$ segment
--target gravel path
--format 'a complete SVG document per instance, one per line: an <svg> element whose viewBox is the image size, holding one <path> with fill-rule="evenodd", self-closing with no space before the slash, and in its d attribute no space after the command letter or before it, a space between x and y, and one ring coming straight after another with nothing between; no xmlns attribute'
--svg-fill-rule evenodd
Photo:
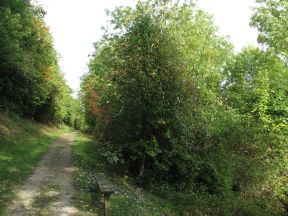
<svg viewBox="0 0 288 216"><path fill-rule="evenodd" d="M24 185L17 194L16 198L8 209L8 215L15 216L49 216L60 216L83 215L73 206L72 197L74 192L73 183L73 173L74 169L73 164L71 146L76 136L75 132L62 135L57 141L55 141L48 152L38 164L33 174L29 177Z"/></svg>

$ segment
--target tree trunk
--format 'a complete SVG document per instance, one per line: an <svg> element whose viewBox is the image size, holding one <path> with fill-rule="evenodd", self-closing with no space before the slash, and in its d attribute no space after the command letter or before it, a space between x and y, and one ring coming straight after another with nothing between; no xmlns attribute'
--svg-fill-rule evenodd
<svg viewBox="0 0 288 216"><path fill-rule="evenodd" d="M94 126L92 130L93 136L96 137L96 126Z"/></svg>
<svg viewBox="0 0 288 216"><path fill-rule="evenodd" d="M146 156L144 154L140 162L139 173L139 177L142 177L144 173L145 167Z"/></svg>

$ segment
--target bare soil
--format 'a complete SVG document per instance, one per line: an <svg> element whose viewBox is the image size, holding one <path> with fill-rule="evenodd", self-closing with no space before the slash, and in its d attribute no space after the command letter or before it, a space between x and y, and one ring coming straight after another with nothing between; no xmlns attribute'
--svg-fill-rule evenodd
<svg viewBox="0 0 288 216"><path fill-rule="evenodd" d="M73 196L74 192L73 181L73 173L74 171L71 146L75 140L76 134L74 133L68 133L63 135L56 141L52 145L50 149L40 162L38 164L34 172L27 180L24 185L19 191L15 199L8 208L7 215L16 216L55 216L62 216L83 215L73 204Z"/></svg>

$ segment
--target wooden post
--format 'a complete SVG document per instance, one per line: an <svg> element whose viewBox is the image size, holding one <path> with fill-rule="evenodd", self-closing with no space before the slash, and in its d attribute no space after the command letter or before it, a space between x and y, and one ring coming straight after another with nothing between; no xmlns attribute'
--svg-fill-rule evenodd
<svg viewBox="0 0 288 216"><path fill-rule="evenodd" d="M104 194L104 216L111 216L110 203L110 194L114 192L115 191L113 186L109 183L106 177L103 173L97 173L95 176L99 187L101 192Z"/></svg>
<svg viewBox="0 0 288 216"><path fill-rule="evenodd" d="M104 193L104 216L111 216L110 203L110 193Z"/></svg>

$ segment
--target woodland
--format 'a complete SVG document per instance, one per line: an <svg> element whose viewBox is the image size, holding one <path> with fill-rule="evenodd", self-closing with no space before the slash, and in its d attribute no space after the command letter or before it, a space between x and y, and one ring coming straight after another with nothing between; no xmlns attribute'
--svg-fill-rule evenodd
<svg viewBox="0 0 288 216"><path fill-rule="evenodd" d="M53 38L44 21L45 12L41 7L32 5L29 0L0 0L0 108L2 113L13 112L22 118L50 125L66 124L76 129L92 135L101 145L102 153L109 163L116 164L128 170L135 183L145 190L164 197L169 193L178 198L179 206L192 215L288 215L288 2L284 0L259 0L249 24L258 30L258 46L246 46L240 52L235 52L232 44L227 37L221 35L211 16L197 6L197 2L187 1L183 3L171 0L139 0L135 7L120 7L106 13L110 20L104 30L102 39L94 43L94 51L88 64L89 70L81 77L81 88L76 99L72 94L72 90L67 84L59 66L59 58L53 44ZM193 211L197 205L201 206L198 212Z"/></svg>

